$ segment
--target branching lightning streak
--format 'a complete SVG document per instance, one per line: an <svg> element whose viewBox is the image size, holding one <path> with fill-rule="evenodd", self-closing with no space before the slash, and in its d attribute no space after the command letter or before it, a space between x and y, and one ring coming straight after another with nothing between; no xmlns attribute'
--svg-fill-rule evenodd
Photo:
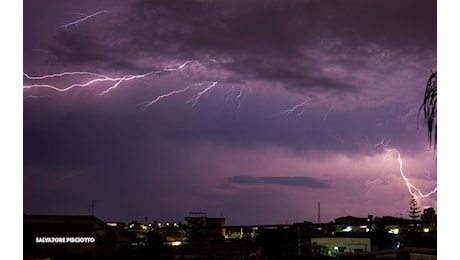
<svg viewBox="0 0 460 260"><path fill-rule="evenodd" d="M243 92L244 88L242 88L241 90L240 88L239 94L235 96L235 99L238 105L237 107L237 111L240 112L241 112L241 105L243 101Z"/></svg>
<svg viewBox="0 0 460 260"><path fill-rule="evenodd" d="M175 90L165 94L159 96L155 99L151 101L147 102L145 102L144 108L146 108L158 102L162 99L170 96L176 94L181 93L189 89L190 87L191 86L187 86L186 88L179 90Z"/></svg>
<svg viewBox="0 0 460 260"><path fill-rule="evenodd" d="M44 84L24 85L22 89L44 88L53 90L57 92L65 92L78 87L86 87L102 82L116 82L112 86L101 92L97 95L101 96L106 94L119 86L123 82L146 77L155 74L159 74L165 72L170 72L180 70L193 61L186 61L179 66L174 68L167 68L159 70L153 71L148 72L144 74L134 75L127 75L120 77L110 77L105 75L89 72L83 72L79 71L73 72L66 72L51 74L40 76L30 76L24 72L23 74L27 79L32 80L42 80L52 78L57 78L66 76L77 75L86 75L96 77L96 79L92 79L84 83L75 83L63 88L60 88L54 85Z"/></svg>
<svg viewBox="0 0 460 260"><path fill-rule="evenodd" d="M31 76L25 73L22 74L28 79L33 80L43 80L43 79L59 77L70 75L87 75L101 77L106 77L103 75L90 72L63 72L61 73L52 74L41 76Z"/></svg>
<svg viewBox="0 0 460 260"><path fill-rule="evenodd" d="M234 95L234 100L237 104L237 111L240 111L241 105L243 101L245 96L244 95L245 86L242 86L239 91L237 91L235 86L233 85L230 89L229 93L227 94L225 94L225 102L229 102L229 101Z"/></svg>
<svg viewBox="0 0 460 260"><path fill-rule="evenodd" d="M232 85L230 89L225 93L223 94L221 98L222 102L228 103L229 102L235 102L236 104L236 119L239 120L239 116L241 112L242 106L242 104L246 97L246 86L240 86L238 91L235 85Z"/></svg>
<svg viewBox="0 0 460 260"><path fill-rule="evenodd" d="M61 27L66 28L70 26L76 25L82 22L95 16L99 15L103 13L111 13L112 11L103 10L98 12L97 12L93 14L86 16L80 19L66 24L61 26Z"/></svg>
<svg viewBox="0 0 460 260"><path fill-rule="evenodd" d="M333 107L329 108L329 109L325 114L323 119L325 122L329 114L333 109Z"/></svg>
<svg viewBox="0 0 460 260"><path fill-rule="evenodd" d="M22 74L27 78L33 80L43 80L41 79L60 77L70 75L84 75L82 74L90 75L98 77L98 78L89 81L85 83L81 83L73 84L69 86L64 88L60 88L53 85L45 84L24 85L22 89L44 88L51 89L57 92L65 92L77 87L86 87L98 82L111 81L119 81L124 78L111 78L106 76L88 72L63 72L65 73L60 73L41 76L30 76L25 73Z"/></svg>
<svg viewBox="0 0 460 260"><path fill-rule="evenodd" d="M307 100L305 100L305 101L296 105L289 109L284 110L284 111L267 116L267 118L275 117L275 116L279 115L283 115L287 116L292 113L298 108L304 106L307 102ZM302 111L297 114L299 115L303 114L305 110L302 110Z"/></svg>
<svg viewBox="0 0 460 260"><path fill-rule="evenodd" d="M430 174L426 169L425 171L425 175L428 179L433 180L432 176Z"/></svg>
<svg viewBox="0 0 460 260"><path fill-rule="evenodd" d="M427 193L424 193L409 181L407 177L405 176L403 168L403 163L400 152L397 149L393 148L389 148L389 140L385 143L383 138L379 143L375 144L375 147L380 146L386 151L392 153L390 152L395 152L397 155L398 160L399 164L399 170L400 174L404 181L407 187L410 194L415 197L421 197L425 198L437 192L437 187L436 187L431 191Z"/></svg>
<svg viewBox="0 0 460 260"><path fill-rule="evenodd" d="M158 102L162 99L170 96L184 92L188 90L193 86L199 86L209 82L200 82L202 83L197 83L191 84L184 88L183 89L175 90L159 96L153 100L148 102L144 102L144 108L146 108ZM199 96L194 96L196 97L192 99L195 100L195 101L193 105L197 105L196 104L203 93L204 93L213 87L217 84L217 82L213 82L212 85L208 86L205 90L201 91Z"/></svg>
<svg viewBox="0 0 460 260"><path fill-rule="evenodd" d="M193 107L198 103L201 96L207 92L211 91L217 84L219 82L215 81L212 84L203 90L199 92L192 98L191 98L188 102L192 103L192 107Z"/></svg>
<svg viewBox="0 0 460 260"><path fill-rule="evenodd" d="M304 105L305 103L306 105L307 100L305 100L305 101L301 103L296 105L292 108L287 110L285 110L287 116L288 115L290 114L298 108Z"/></svg>

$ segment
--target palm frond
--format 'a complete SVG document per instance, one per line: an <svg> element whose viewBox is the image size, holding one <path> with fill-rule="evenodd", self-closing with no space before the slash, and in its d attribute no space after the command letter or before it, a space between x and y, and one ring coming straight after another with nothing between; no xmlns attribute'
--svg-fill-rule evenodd
<svg viewBox="0 0 460 260"><path fill-rule="evenodd" d="M418 116L420 117L421 112L423 111L424 125L426 125L428 130L427 132L428 136L428 139L430 146L433 145L435 149L437 145L437 73L435 70L430 76L427 82L423 103L419 109Z"/></svg>

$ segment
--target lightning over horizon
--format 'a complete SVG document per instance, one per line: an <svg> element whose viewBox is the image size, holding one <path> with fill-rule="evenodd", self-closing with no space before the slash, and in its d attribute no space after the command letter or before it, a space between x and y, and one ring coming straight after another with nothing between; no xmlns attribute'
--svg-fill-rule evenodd
<svg viewBox="0 0 460 260"><path fill-rule="evenodd" d="M402 160L400 152L395 148L391 147L389 144L390 140L389 139L386 143L384 139L382 139L379 143L375 144L375 147L381 146L386 152L392 153L396 153L397 154L397 158L399 165L399 172L410 194L416 198L420 197L424 198L428 197L437 192L437 187L436 187L432 190L426 193L423 193L422 191L409 181L409 179L405 176L403 168L403 160Z"/></svg>

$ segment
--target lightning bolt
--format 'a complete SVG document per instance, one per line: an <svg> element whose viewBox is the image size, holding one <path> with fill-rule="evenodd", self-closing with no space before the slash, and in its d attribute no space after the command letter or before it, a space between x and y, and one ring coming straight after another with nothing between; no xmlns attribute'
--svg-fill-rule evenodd
<svg viewBox="0 0 460 260"><path fill-rule="evenodd" d="M410 194L416 198L419 197L425 198L428 197L437 192L437 187L434 188L434 189L427 193L423 193L421 190L411 183L410 183L409 179L405 176L403 168L403 160L402 160L400 152L396 149L389 146L390 139L386 143L385 142L384 138L378 143L374 145L377 146L375 147L380 146L387 152L392 153L396 153L399 164L399 170L400 174L403 179Z"/></svg>
<svg viewBox="0 0 460 260"><path fill-rule="evenodd" d="M307 102L309 100L306 100L301 103L297 104L291 108L285 110L281 112L277 113L267 116L267 118L271 118L279 115L283 115L287 116L292 113L297 109L300 107L304 106ZM302 110L296 115L300 115L304 113L305 111L306 110Z"/></svg>
<svg viewBox="0 0 460 260"><path fill-rule="evenodd" d="M244 86L241 87L239 91L237 91L235 85L234 85L230 88L229 92L224 94L225 98L225 101L223 97L220 99L224 100L225 103L229 102L232 97L234 96L234 100L237 104L237 110L239 113L241 109L241 105L244 99L244 91L246 87Z"/></svg>
<svg viewBox="0 0 460 260"><path fill-rule="evenodd" d="M429 180L433 180L433 179L430 173L426 170L425 171L425 175Z"/></svg>
<svg viewBox="0 0 460 260"><path fill-rule="evenodd" d="M229 89L229 90L223 93L220 97L220 102L225 103L234 102L236 105L236 110L235 108L237 122L238 120L239 122L240 115L242 108L242 104L243 102L246 98L247 94L246 90L246 86L239 86L238 90L236 85L232 85Z"/></svg>
<svg viewBox="0 0 460 260"><path fill-rule="evenodd" d="M235 96L235 99L237 103L237 111L238 113L241 112L241 105L243 101L243 92L244 88L243 88L239 91L238 95Z"/></svg>
<svg viewBox="0 0 460 260"><path fill-rule="evenodd" d="M160 101L161 99L166 98L170 96L184 92L188 90L192 87L195 86L200 86L210 82L208 81L204 82L191 84L182 89L172 91L165 94L161 95L150 101L142 103L144 105L144 109ZM200 97L206 92L213 88L217 83L218 82L212 82L212 84L204 89L204 90L200 92L191 99L191 102L189 99L189 102L193 103L192 107L193 106L197 104Z"/></svg>
<svg viewBox="0 0 460 260"><path fill-rule="evenodd" d="M192 107L194 107L199 101L202 95L210 91L217 85L218 81L213 81L211 85L207 87L203 90L199 92L193 97L188 101L188 103L192 103Z"/></svg>
<svg viewBox="0 0 460 260"><path fill-rule="evenodd" d="M181 93L187 91L190 87L191 86L187 86L186 88L179 90L175 90L165 94L159 96L153 100L148 102L144 102L144 108L146 108L158 102L162 99L173 95Z"/></svg>
<svg viewBox="0 0 460 260"><path fill-rule="evenodd" d="M106 77L104 75L88 72L80 72L76 71L78 72L65 72L52 74L40 76L31 76L25 73L22 74L28 79L33 80L41 80L49 78L53 78L65 76L70 75L87 75L101 77Z"/></svg>
<svg viewBox="0 0 460 260"><path fill-rule="evenodd" d="M170 68L166 68L159 70L151 71L143 74L133 75L127 75L120 77L111 77L104 75L91 72L80 71L70 72L66 72L51 74L40 76L31 76L24 72L23 75L26 79L34 81L41 80L57 78L68 76L88 76L93 78L83 83L75 83L65 87L59 87L54 85L46 84L40 84L24 85L23 88L24 90L33 89L49 89L56 92L64 92L69 91L75 88L89 87L104 82L110 82L114 84L109 87L96 95L102 96L106 94L116 88L120 86L121 83L128 81L147 77L153 74L158 74L167 72L171 72L183 69L187 65L193 61L185 61L185 62L176 67ZM39 97L37 96L25 96L28 97ZM50 97L48 95L43 97Z"/></svg>
<svg viewBox="0 0 460 260"><path fill-rule="evenodd" d="M90 15L88 15L80 19L66 24L61 26L61 27L66 28L76 25L84 21L101 14L106 13L111 13L112 11L103 10L101 11L100 11Z"/></svg>
<svg viewBox="0 0 460 260"><path fill-rule="evenodd" d="M333 109L333 107L328 108L330 109L325 113L323 120L326 121L327 118L329 114Z"/></svg>

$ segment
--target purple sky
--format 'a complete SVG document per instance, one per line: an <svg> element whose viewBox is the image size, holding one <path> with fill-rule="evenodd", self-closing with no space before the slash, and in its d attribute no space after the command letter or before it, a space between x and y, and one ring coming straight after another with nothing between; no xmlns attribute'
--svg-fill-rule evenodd
<svg viewBox="0 0 460 260"><path fill-rule="evenodd" d="M305 221L317 222L317 204L321 202L321 222L328 222L340 216L408 216L410 193L415 193L421 207L437 207L437 193L422 197L437 188L437 169L434 150L428 145L426 129L416 120L427 80L437 61L437 23L436 1L269 1L146 1L91 1L25 0L24 4L23 45L23 202L24 214L91 214L91 201L95 201L94 215L104 220L130 221L135 220L183 221L190 211L204 211L210 217L224 216L229 224L272 224ZM73 75L59 74L65 72L81 72Z"/></svg>

